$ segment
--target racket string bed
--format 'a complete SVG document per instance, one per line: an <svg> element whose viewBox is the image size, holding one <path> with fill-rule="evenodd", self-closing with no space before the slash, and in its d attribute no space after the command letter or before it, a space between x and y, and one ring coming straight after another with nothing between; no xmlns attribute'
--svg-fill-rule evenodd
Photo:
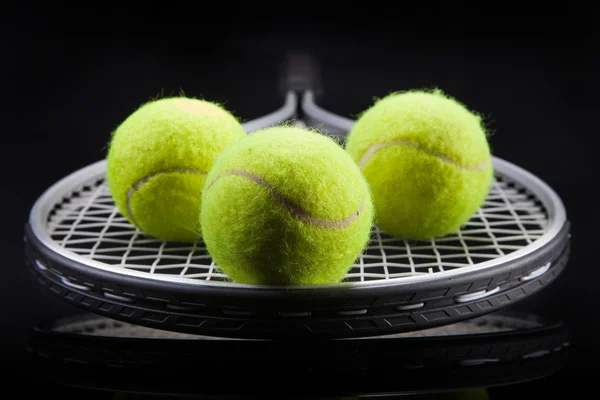
<svg viewBox="0 0 600 400"><path fill-rule="evenodd" d="M548 225L548 214L541 202L517 184L497 175L488 197L482 206L458 233L427 241L408 241L395 238L374 227L372 231L372 240L347 274L345 282L359 282L383 280L443 272L448 270L468 267L487 261L503 257L530 244L543 235ZM116 267L148 273L183 277L193 279L220 282L229 280L213 262L203 242L183 243L165 242L146 236L118 212L104 179L96 177L64 197L48 216L47 230L51 238L66 250L96 261Z"/></svg>

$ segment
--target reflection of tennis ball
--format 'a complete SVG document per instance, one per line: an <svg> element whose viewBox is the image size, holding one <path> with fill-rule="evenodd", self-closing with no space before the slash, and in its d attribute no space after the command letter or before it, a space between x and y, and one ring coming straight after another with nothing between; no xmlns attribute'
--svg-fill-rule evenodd
<svg viewBox="0 0 600 400"><path fill-rule="evenodd" d="M281 284L310 284L338 282L343 278L369 240L373 211L369 189L357 166L345 151L331 139L311 131L284 126L258 131L236 142L222 153L207 177L201 213L201 222L205 244L216 263L232 280L244 283Z"/></svg>
<svg viewBox="0 0 600 400"><path fill-rule="evenodd" d="M481 118L455 100L445 96L440 91L428 92L410 91L385 97L361 115L349 135L346 146L347 150L359 165L371 188L376 212L376 223L387 233L408 239L427 239L455 232L476 212L488 194L493 176L490 150Z"/></svg>
<svg viewBox="0 0 600 400"><path fill-rule="evenodd" d="M216 105L205 101L180 97L162 99L145 104L132 114L117 128L113 134L107 158L107 180L116 205L123 215L133 224L149 235L165 240L180 241L193 241L199 239L198 217L201 205L201 193L206 176L218 154L226 147L246 134L239 123L229 112Z"/></svg>

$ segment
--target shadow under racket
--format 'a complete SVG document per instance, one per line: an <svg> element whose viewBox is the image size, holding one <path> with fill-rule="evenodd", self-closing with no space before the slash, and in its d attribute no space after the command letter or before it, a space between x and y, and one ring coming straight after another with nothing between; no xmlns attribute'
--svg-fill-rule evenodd
<svg viewBox="0 0 600 400"><path fill-rule="evenodd" d="M563 323L528 314L498 312L474 319L433 329L374 338L340 339L321 341L281 341L206 337L152 329L88 314L46 322L32 328L28 347L36 362L33 370L38 378L71 386L144 393L214 395L246 395L258 393L282 393L289 391L297 395L314 393L342 395L434 392L501 385L541 378L558 372L566 361L569 331Z"/></svg>

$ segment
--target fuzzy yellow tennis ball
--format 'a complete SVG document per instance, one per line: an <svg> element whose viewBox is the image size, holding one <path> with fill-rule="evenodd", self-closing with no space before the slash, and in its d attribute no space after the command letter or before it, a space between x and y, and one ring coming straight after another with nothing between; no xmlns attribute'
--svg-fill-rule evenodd
<svg viewBox="0 0 600 400"><path fill-rule="evenodd" d="M219 267L234 281L255 284L322 284L338 282L342 280L369 240L373 214L373 208L368 186L358 167L342 147L331 139L318 133L288 126L265 129L249 135L230 146L220 155L207 177L201 213L201 222L204 240L211 255Z"/></svg>
<svg viewBox="0 0 600 400"><path fill-rule="evenodd" d="M206 176L220 152L225 148L246 135L241 125L233 115L219 106L209 102L192 98L176 97L149 102L132 113L113 133L107 157L107 181L116 205L122 214L133 224L146 234L163 240L188 242L198 240L201 232L198 219L201 207L201 195Z"/></svg>
<svg viewBox="0 0 600 400"><path fill-rule="evenodd" d="M445 95L440 91L409 91L390 95L378 101L361 115L349 133L346 145L347 150L360 167L371 188L376 212L376 224L384 231L392 235L408 239L428 239L443 236L458 231L478 209L488 194L493 177L491 153L482 119L456 100Z"/></svg>

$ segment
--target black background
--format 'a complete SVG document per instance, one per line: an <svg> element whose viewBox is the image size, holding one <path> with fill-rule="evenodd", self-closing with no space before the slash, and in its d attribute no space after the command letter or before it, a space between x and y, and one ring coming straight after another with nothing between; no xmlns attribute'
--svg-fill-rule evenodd
<svg viewBox="0 0 600 400"><path fill-rule="evenodd" d="M600 376L599 324L594 297L600 276L595 258L597 215L595 154L597 150L598 35L593 10L561 11L552 17L539 14L528 16L514 10L464 10L462 21L450 9L409 10L398 4L399 11L377 8L381 15L370 17L359 11L334 18L292 15L271 16L231 4L229 10L210 10L201 2L197 11L181 6L168 9L81 8L19 5L2 14L2 61L3 75L1 195L4 224L0 230L4 273L0 282L2 327L0 344L7 360L21 361L29 327L43 319L78 311L41 292L23 267L23 227L32 204L45 189L63 176L103 157L110 132L140 104L157 95L184 94L220 102L244 121L273 111L282 101L276 79L287 50L310 50L321 64L324 94L318 101L323 108L351 117L372 104L373 97L404 89L438 87L485 115L493 134L490 139L494 154L521 166L548 182L564 201L572 226L572 256L566 271L557 282L518 307L568 321L574 332L570 368L553 378L523 386L543 395L559 390L577 389L592 382L590 376Z"/></svg>

